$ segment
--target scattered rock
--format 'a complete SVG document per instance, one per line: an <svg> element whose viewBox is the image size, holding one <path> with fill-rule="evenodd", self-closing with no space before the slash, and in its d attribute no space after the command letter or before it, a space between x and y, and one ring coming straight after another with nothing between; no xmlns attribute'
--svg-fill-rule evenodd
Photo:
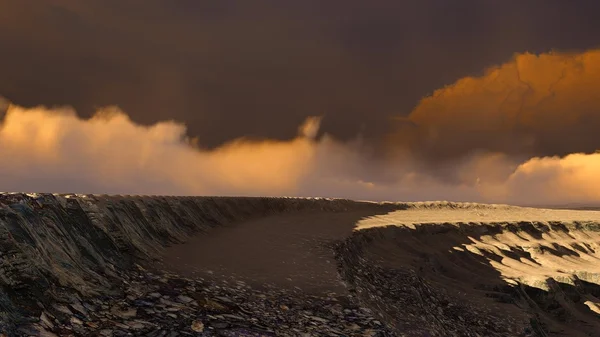
<svg viewBox="0 0 600 337"><path fill-rule="evenodd" d="M76 317L72 316L74 317L71 317L70 321L72 324L79 325L83 325L83 321L82 321Z"/></svg>
<svg viewBox="0 0 600 337"><path fill-rule="evenodd" d="M38 319L40 325L32 331L44 336L95 336L112 337L141 335L155 337L193 336L198 333L202 336L353 336L392 336L392 334L380 335L379 331L387 331L383 323L375 318L370 311L360 307L352 297L340 298L332 294L321 296L309 296L296 290L287 290L270 286L262 290L254 289L241 281L219 283L188 279L167 273L157 275L144 269L138 268L123 275L122 296L83 299L81 303L75 302L69 305L55 304L52 311L62 315L68 315L68 319L59 320L60 324L55 324L53 315L43 310Z"/></svg>
<svg viewBox="0 0 600 337"><path fill-rule="evenodd" d="M46 313L47 312L42 312L40 316L40 322L44 327L48 329L52 329L54 326L54 325L51 320Z"/></svg>
<svg viewBox="0 0 600 337"><path fill-rule="evenodd" d="M177 301L181 303L185 304L189 303L193 301L193 298L184 295L180 295L177 297Z"/></svg>
<svg viewBox="0 0 600 337"><path fill-rule="evenodd" d="M202 322L198 320L194 320L192 323L191 328L193 331L198 332L203 332L204 330L204 326L203 322Z"/></svg>

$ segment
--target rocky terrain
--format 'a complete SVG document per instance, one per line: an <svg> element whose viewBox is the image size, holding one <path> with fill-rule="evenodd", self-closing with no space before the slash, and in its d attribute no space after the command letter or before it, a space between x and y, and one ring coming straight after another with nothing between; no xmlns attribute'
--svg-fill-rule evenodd
<svg viewBox="0 0 600 337"><path fill-rule="evenodd" d="M26 194L0 194L0 334L13 336L600 336L598 247L600 228L600 211L543 210L496 205L441 203L371 203L329 199L162 197Z"/></svg>
<svg viewBox="0 0 600 337"><path fill-rule="evenodd" d="M600 246L600 212L537 209L490 205L448 204L443 208L438 204L412 204L410 209L392 212L383 216L375 216L358 223L358 230L337 249L343 278L358 288L363 303L384 315L394 330L412 336L600 336L600 319L598 307L600 303Z"/></svg>
<svg viewBox="0 0 600 337"><path fill-rule="evenodd" d="M84 298L66 294L63 300L44 306L39 320L33 320L17 330L17 334L38 336L71 336L246 336L391 336L390 331L384 327L371 310L357 306L357 301L353 297L325 296L308 296L300 290L288 291L275 287L259 290L253 289L241 281L219 282L207 281L200 278L190 279L171 274L154 274L137 265L135 271L122 274L123 282L121 286L122 295L90 298Z"/></svg>

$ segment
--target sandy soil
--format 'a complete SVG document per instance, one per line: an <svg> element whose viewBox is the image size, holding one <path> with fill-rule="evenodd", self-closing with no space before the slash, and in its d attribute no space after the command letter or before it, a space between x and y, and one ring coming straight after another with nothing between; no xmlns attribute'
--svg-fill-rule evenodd
<svg viewBox="0 0 600 337"><path fill-rule="evenodd" d="M388 213L386 209L376 206L345 212L305 212L275 215L218 228L205 235L196 236L186 243L168 248L164 257L164 267L185 275L199 275L206 277L228 278L233 277L244 280L256 286L268 283L285 287L298 287L307 291L311 291L344 293L345 289L339 280L333 253L330 248L333 243L344 239L350 235L358 221L369 216Z"/></svg>

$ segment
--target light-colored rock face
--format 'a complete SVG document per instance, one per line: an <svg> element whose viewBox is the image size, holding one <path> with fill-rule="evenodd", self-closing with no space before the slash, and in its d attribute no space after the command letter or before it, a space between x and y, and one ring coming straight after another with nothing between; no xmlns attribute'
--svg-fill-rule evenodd
<svg viewBox="0 0 600 337"><path fill-rule="evenodd" d="M501 205L496 205L440 203L410 203L408 209L395 211L384 215L377 215L363 219L357 223L356 230L392 225L402 225L414 228L414 225L437 223L441 224L448 223L452 224L463 223L506 223L529 222L562 222L566 223L579 222L600 222L600 211L565 210L561 209L543 209Z"/></svg>
<svg viewBox="0 0 600 337"><path fill-rule="evenodd" d="M497 205L483 207L450 208L438 207L417 207L392 212L385 215L376 215L359 221L356 226L356 230L393 225L414 229L423 224L448 224L458 226L462 224L479 224L482 234L475 236L467 236L470 242L453 245L449 252L469 252L486 258L492 266L498 270L509 283L522 283L548 291L547 279L551 278L564 283L573 284L573 280L578 279L600 285L600 233L585 226L585 224L600 223L600 211L587 211L542 209ZM538 223L537 228L531 227L528 231L526 223ZM490 225L499 226L500 230L490 230L486 233ZM439 246L446 248L445 243L439 242Z"/></svg>
<svg viewBox="0 0 600 337"><path fill-rule="evenodd" d="M488 335L510 335L508 327L521 325L526 330L532 316L548 335L591 336L600 329L599 311L600 299L600 211L550 210L506 206L456 205L452 208L429 204L421 204L386 214L369 217L357 223L355 237L367 237L369 243L361 245L360 254L365 264L383 268L382 275L378 279L379 284L368 290L372 294L379 286L389 290L395 287L385 283L410 282L411 277L418 278L426 289L431 289L432 300L440 310L418 310L413 314L449 322L424 328L428 324L416 325L414 320L398 320L397 329L435 335L459 336L469 331L482 332L490 328L476 325L470 326L451 325L452 316L440 302L469 303L467 311L476 310L489 321L501 322L508 316L516 320L496 327ZM391 302L384 298L380 309L392 316L401 315ZM403 289L404 297L409 297L420 285ZM390 275L405 275L399 279Z"/></svg>

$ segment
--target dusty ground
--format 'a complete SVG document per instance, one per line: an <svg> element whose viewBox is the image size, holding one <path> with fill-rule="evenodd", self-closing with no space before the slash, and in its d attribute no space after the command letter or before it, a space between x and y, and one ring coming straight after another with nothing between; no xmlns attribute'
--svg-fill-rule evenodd
<svg viewBox="0 0 600 337"><path fill-rule="evenodd" d="M157 337L208 336L361 336L384 337L393 335L376 313L362 306L353 294L335 295L327 293L339 284L333 282L335 269L322 269L324 278L304 277L297 267L287 268L276 263L287 251L281 262L296 258L285 244L308 241L303 247L316 247L307 257L294 260L308 272L329 264L313 257L332 258L331 251L317 242L328 244L352 231L352 224L365 214L384 213L389 207L342 200L275 198L159 197L28 194L0 194L0 324L0 336L153 336ZM240 253L246 252L255 267L245 269L246 275L258 277L259 288L215 273L205 280L200 276L186 278L176 273L165 273L154 263L166 245L185 241L199 233L222 237L205 253L218 258L212 262L226 261L235 266ZM256 238L256 227L238 226L246 221L260 226L261 221L249 220L276 214L289 214L289 229L300 221L293 214L307 212L324 215L325 220L317 216L304 221L307 230L294 232L271 230L275 235L247 242L243 238ZM339 227L311 228L331 219L327 212L344 219ZM272 277L278 286L263 285L261 281ZM229 249L236 239L242 249ZM285 219L269 222L285 226ZM309 234L314 231L322 234L316 239ZM250 233L237 230L241 228L254 228ZM290 286L306 285L305 290ZM299 275L292 281L286 280L290 276Z"/></svg>
<svg viewBox="0 0 600 337"><path fill-rule="evenodd" d="M173 246L166 251L163 261L165 268L190 277L197 276L227 279L232 276L259 287L266 282L286 288L298 287L307 292L325 292L346 293L346 289L340 282L331 245L348 237L361 219L378 214L382 215L387 212L380 207L368 207L361 210L353 210L345 212L305 212L275 215L217 228L206 234L192 238L185 244Z"/></svg>
<svg viewBox="0 0 600 337"><path fill-rule="evenodd" d="M423 203L411 205L410 209L385 212L379 207L347 212L309 212L276 215L219 228L206 235L195 237L187 243L168 248L164 256L164 267L181 274L226 279L234 276L256 287L266 282L285 288L298 288L311 292L346 294L348 290L340 281L332 246L356 232L393 225L403 231L372 242L362 253L370 264L384 267L387 271L409 271L424 283L444 293L452 293L451 300L468 303L486 308L492 318L499 314L515 318L517 328L531 316L547 335L600 336L600 326L597 314L600 294L595 286L600 280L600 232L584 226L600 222L600 211L551 210L503 206L445 205ZM467 336L461 329L438 323L439 329L420 332L432 336ZM392 317L409 336L418 335L409 333L427 326L410 319L403 324L403 317ZM507 289L516 285L526 290L520 294ZM442 308L434 308L436 319L442 320ZM492 329L481 321L480 332ZM488 335L506 335L501 325L497 333ZM388 315L404 315L392 308ZM513 336L529 334L515 331ZM578 324L577 329L569 330L573 324ZM421 312L414 315L428 316ZM575 290L564 288L571 285Z"/></svg>

